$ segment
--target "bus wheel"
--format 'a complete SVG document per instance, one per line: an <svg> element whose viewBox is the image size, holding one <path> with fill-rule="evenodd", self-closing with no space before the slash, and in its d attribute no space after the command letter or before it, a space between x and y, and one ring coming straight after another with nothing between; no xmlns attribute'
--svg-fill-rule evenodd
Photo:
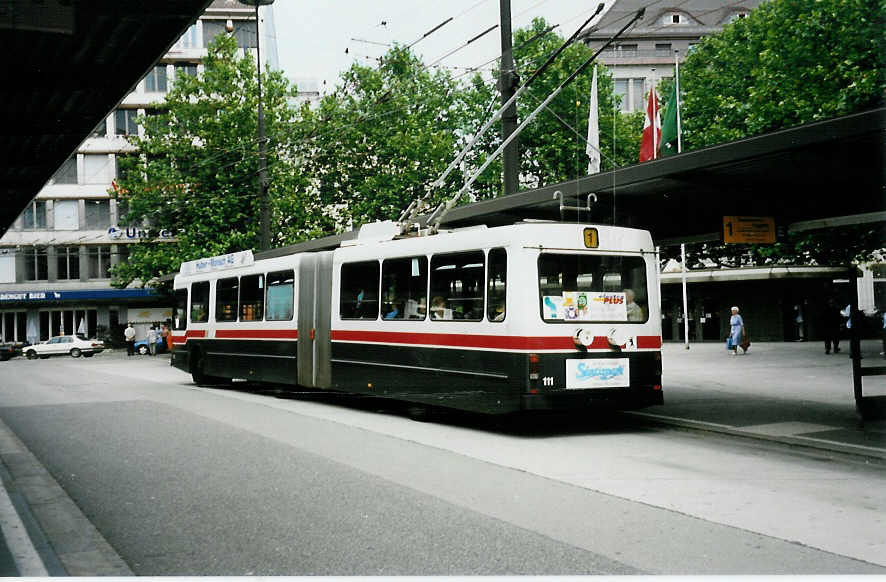
<svg viewBox="0 0 886 582"><path fill-rule="evenodd" d="M230 383L230 379L221 377L213 376L206 374L204 370L205 361L200 351L196 350L191 355L192 362L191 365L191 373L193 382L199 386Z"/></svg>
<svg viewBox="0 0 886 582"><path fill-rule="evenodd" d="M421 422L430 422L433 418L433 409L429 406L418 404L409 404L406 411L409 418L414 421Z"/></svg>

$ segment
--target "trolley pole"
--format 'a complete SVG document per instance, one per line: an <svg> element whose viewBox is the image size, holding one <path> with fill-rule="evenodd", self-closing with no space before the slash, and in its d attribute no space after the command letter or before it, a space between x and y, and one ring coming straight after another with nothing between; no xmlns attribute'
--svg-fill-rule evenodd
<svg viewBox="0 0 886 582"><path fill-rule="evenodd" d="M501 59L500 66L500 81L501 101L502 105L506 104L514 94L519 82L514 65L512 46L511 13L510 0L500 0ZM519 186L519 143L517 138L504 148L502 160L503 166L503 194L507 195L516 192ZM502 113L502 141L507 140L515 131L517 127L517 110L515 102Z"/></svg>

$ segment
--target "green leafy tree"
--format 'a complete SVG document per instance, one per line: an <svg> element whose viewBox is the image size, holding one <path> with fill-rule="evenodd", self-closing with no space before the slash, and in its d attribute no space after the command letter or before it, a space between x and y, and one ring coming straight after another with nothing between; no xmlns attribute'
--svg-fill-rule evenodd
<svg viewBox="0 0 886 582"><path fill-rule="evenodd" d="M570 180L587 174L588 159L586 154L589 104L594 65L590 66L558 95L520 135L521 157L521 173L528 188ZM598 65L598 104L602 171L636 163L640 144L638 137L642 128L642 113L626 114L620 113L611 75L604 66ZM584 62L594 53L584 43L572 43L528 89L518 104L518 119L523 120ZM517 30L514 36L514 56L516 69L524 79L536 71L565 40L554 31L543 35L533 42L526 42L550 28L543 18L537 18L527 27Z"/></svg>
<svg viewBox="0 0 886 582"><path fill-rule="evenodd" d="M113 269L113 284L123 287L137 280L147 284L160 275L176 271L183 261L257 247L259 231L257 108L257 81L255 61L238 50L234 38L219 34L210 46L199 76L180 75L158 109L138 121L144 128L144 136L130 138L138 153L120 159L120 174L114 192L126 210L125 223L132 225L146 225L153 234L164 228L176 234L173 242L157 243L156 236L131 246L128 260ZM286 102L295 92L280 72L268 71L262 75L262 95L268 139L269 196L272 210L271 233L274 244L295 238L306 222L308 209L291 193L303 191L301 175L296 171L291 145L285 142L289 133L279 129L291 122L293 111Z"/></svg>
<svg viewBox="0 0 886 582"><path fill-rule="evenodd" d="M772 0L761 5L744 18L735 21L718 34L704 38L688 56L681 69L683 139L686 149L694 149L810 122L883 106L886 87L886 4L883 0Z"/></svg>
<svg viewBox="0 0 886 582"><path fill-rule="evenodd" d="M885 0L771 0L698 44L680 68L682 138L685 151L773 131L813 121L845 115L883 106L886 87L886 6ZM868 260L885 244L882 224L864 224L855 226L793 234L774 245L693 245L692 252L696 266L710 260L721 265L798 263L813 264L840 264Z"/></svg>
<svg viewBox="0 0 886 582"><path fill-rule="evenodd" d="M405 47L395 46L382 57L377 68L356 64L343 74L341 83L334 92L322 98L316 108L302 107L295 129L298 133L297 150L303 172L311 178L306 192L318 207L324 208L328 218L327 229L340 229L349 224L357 225L375 220L395 219L410 202L425 195L428 185L441 174L453 157L465 109L461 88L446 70L430 70ZM446 190L440 190L430 197L431 201L439 200Z"/></svg>

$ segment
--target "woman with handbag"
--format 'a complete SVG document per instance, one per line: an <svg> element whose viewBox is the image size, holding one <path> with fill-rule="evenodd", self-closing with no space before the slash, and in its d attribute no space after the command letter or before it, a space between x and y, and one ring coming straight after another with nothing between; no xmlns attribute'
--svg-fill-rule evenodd
<svg viewBox="0 0 886 582"><path fill-rule="evenodd" d="M730 329L730 334L728 340L727 346L733 356L737 354L737 349L739 345L742 345L743 337L745 334L744 326L742 317L739 314L739 309L736 305L731 308ZM742 346L746 353L747 348L748 347Z"/></svg>

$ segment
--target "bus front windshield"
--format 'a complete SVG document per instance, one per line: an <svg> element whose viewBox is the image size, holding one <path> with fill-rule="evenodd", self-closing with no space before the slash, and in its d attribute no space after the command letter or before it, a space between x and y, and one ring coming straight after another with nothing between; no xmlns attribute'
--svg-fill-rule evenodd
<svg viewBox="0 0 886 582"><path fill-rule="evenodd" d="M538 259L539 293L540 308L543 320L550 322L575 321L594 322L646 322L649 316L646 265L643 257L608 255L542 253Z"/></svg>

